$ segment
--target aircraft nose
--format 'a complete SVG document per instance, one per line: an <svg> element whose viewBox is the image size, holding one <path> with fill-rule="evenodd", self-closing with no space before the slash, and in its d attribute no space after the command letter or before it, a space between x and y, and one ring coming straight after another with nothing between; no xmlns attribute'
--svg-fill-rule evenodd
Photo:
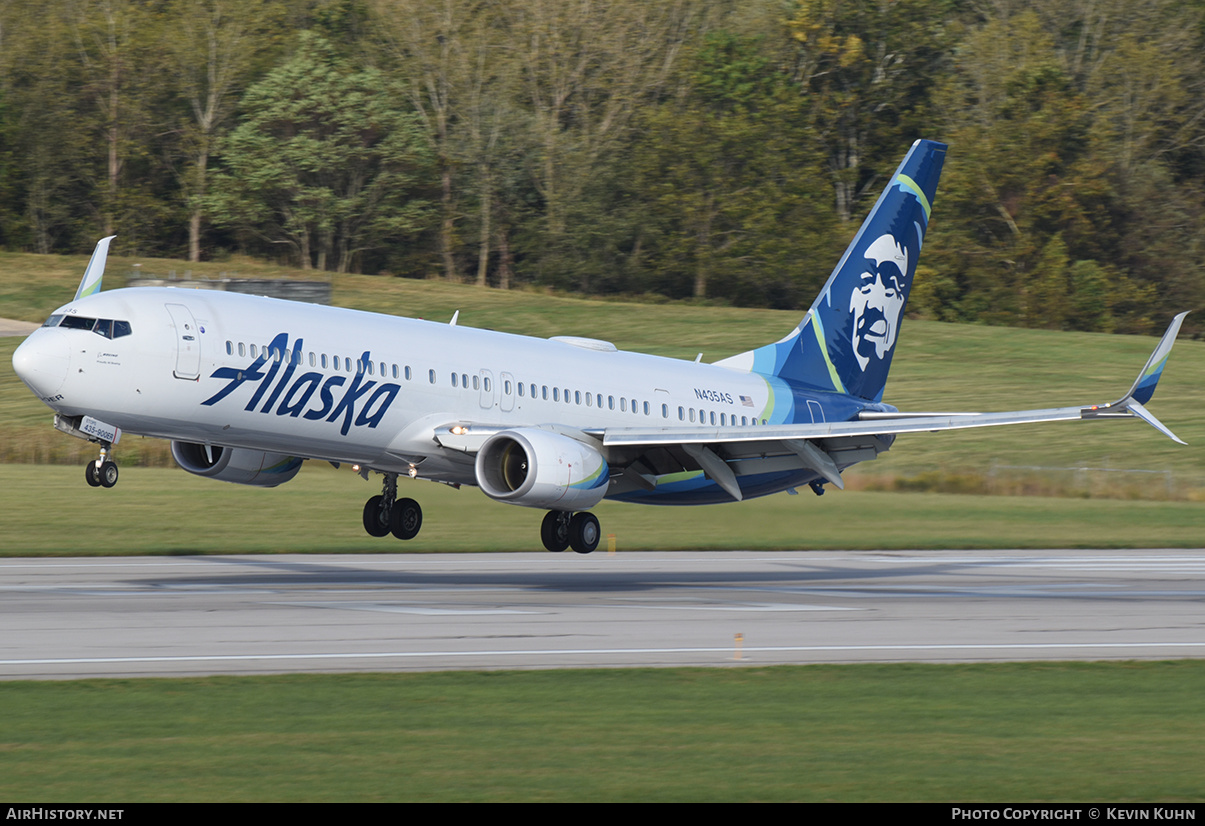
<svg viewBox="0 0 1205 826"><path fill-rule="evenodd" d="M63 334L54 329L42 329L34 331L16 350L13 356L13 367L18 377L40 397L45 399L56 394L62 387L69 373L70 353L69 344Z"/></svg>

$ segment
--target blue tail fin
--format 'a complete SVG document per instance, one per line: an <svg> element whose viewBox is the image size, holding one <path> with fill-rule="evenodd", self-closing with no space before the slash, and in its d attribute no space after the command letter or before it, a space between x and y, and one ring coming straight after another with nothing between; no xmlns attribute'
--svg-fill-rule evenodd
<svg viewBox="0 0 1205 826"><path fill-rule="evenodd" d="M719 362L727 366L746 369L809 386L879 401L882 396L947 149L945 144L919 139L911 148L835 268L826 285L798 327L783 340Z"/></svg>

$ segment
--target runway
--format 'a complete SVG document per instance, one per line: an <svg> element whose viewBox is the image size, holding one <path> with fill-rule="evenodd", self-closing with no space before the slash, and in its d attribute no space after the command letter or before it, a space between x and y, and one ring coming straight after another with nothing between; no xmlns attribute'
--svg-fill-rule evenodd
<svg viewBox="0 0 1205 826"><path fill-rule="evenodd" d="M1205 656L1205 551L762 552L539 554L146 557L0 560L0 679L271 673L646 666L732 667L816 662L1157 659Z"/></svg>

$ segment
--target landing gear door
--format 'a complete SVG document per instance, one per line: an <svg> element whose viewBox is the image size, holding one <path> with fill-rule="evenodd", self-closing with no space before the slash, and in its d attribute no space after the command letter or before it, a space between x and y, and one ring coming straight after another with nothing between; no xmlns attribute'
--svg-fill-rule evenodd
<svg viewBox="0 0 1205 826"><path fill-rule="evenodd" d="M174 326L176 342L176 360L173 375L177 378L187 380L198 380L200 370L200 345L199 330L191 312L186 306L179 304L165 304L171 316Z"/></svg>

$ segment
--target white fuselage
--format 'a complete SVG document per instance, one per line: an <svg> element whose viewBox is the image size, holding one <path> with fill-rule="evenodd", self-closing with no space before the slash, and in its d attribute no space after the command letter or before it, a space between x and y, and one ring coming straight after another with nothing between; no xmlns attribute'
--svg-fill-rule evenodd
<svg viewBox="0 0 1205 826"><path fill-rule="evenodd" d="M436 443L435 430L457 424L503 428L544 426L589 431L618 428L756 426L783 420L783 392L776 416L774 380L760 374L612 349L603 342L546 340L413 319L229 293L167 288L113 290L73 302L54 314L127 322L129 334L111 338L86 329L61 326L36 330L13 357L19 373L46 404L66 416L88 415L134 434L219 446L239 447L403 472L417 464L424 478L473 484L473 456Z"/></svg>

